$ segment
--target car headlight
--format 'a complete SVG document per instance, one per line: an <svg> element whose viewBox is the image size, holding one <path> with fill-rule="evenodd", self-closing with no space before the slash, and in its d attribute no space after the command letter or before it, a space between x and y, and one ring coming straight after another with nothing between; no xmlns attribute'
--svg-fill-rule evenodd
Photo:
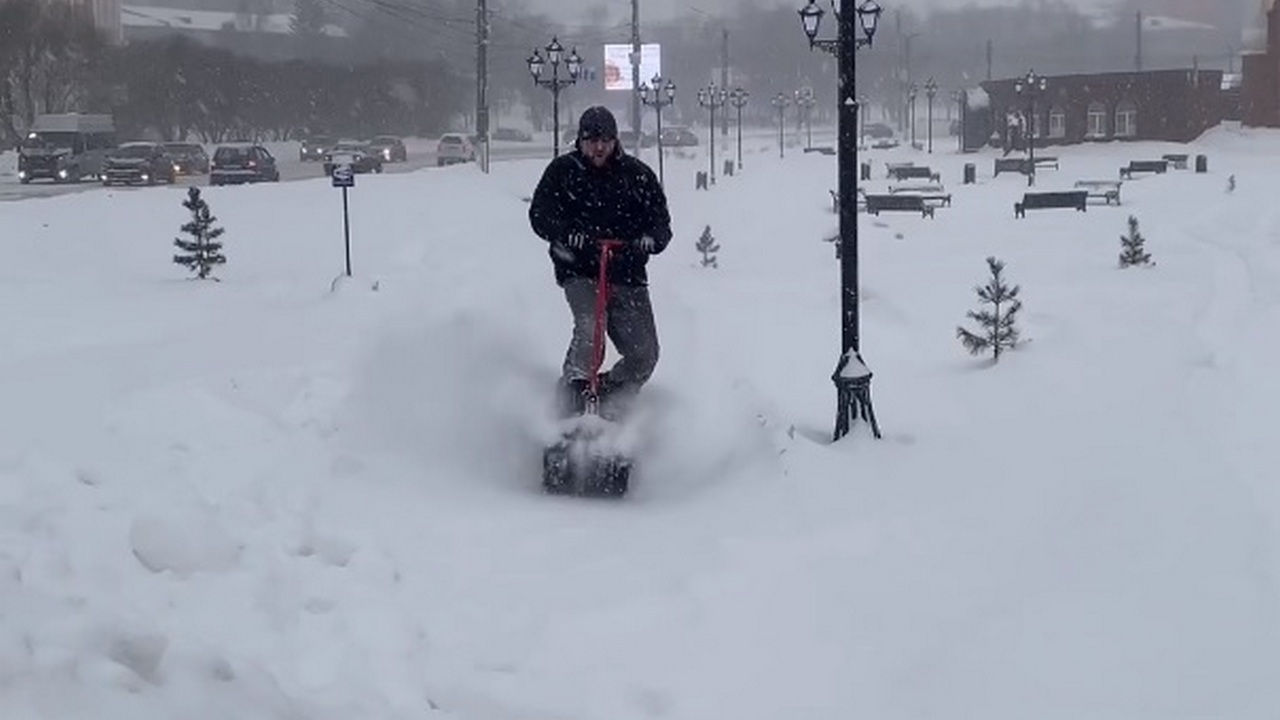
<svg viewBox="0 0 1280 720"><path fill-rule="evenodd" d="M58 174L59 178L64 179L68 178L68 173L66 169L59 169Z"/></svg>

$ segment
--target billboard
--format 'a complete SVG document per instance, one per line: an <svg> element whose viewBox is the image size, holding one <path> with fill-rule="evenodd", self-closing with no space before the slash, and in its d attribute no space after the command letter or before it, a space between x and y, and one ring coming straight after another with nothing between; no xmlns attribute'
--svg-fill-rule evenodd
<svg viewBox="0 0 1280 720"><path fill-rule="evenodd" d="M623 90L630 91L636 89L632 82L631 53L633 47L629 44L605 44L604 49L604 90ZM641 44L640 73L640 80L642 84L650 82L653 77L661 74L661 61L660 44Z"/></svg>

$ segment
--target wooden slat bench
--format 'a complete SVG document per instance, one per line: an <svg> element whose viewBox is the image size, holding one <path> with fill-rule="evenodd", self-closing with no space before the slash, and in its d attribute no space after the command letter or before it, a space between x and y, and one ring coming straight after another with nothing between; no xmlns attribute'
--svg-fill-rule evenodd
<svg viewBox="0 0 1280 720"><path fill-rule="evenodd" d="M1027 161L1022 158L996 158L994 161L994 167L993 176L997 176L1002 172L1012 172L1020 174L1027 174Z"/></svg>
<svg viewBox="0 0 1280 720"><path fill-rule="evenodd" d="M1089 199L1102 199L1109 205L1113 203L1117 206L1121 204L1120 191L1122 182L1118 180L1080 180L1075 183L1075 187L1083 189L1087 191Z"/></svg>
<svg viewBox="0 0 1280 720"><path fill-rule="evenodd" d="M1169 162L1172 167L1176 169L1183 170L1187 169L1189 156L1188 154L1163 154L1163 159Z"/></svg>
<svg viewBox="0 0 1280 720"><path fill-rule="evenodd" d="M1166 173L1168 169L1169 160L1154 160L1130 161L1129 165L1119 169L1120 178L1132 178L1134 172L1148 172L1162 174Z"/></svg>
<svg viewBox="0 0 1280 720"><path fill-rule="evenodd" d="M866 199L866 209L869 214L877 215L882 211L913 211L920 212L923 217L934 217L934 207L926 202L924 198L918 195L902 194L895 195L867 194Z"/></svg>
<svg viewBox="0 0 1280 720"><path fill-rule="evenodd" d="M951 194L945 191L944 185L934 183L909 183L901 185L890 186L889 193L893 195L906 194L918 195L927 201L939 203L947 208L951 206Z"/></svg>
<svg viewBox="0 0 1280 720"><path fill-rule="evenodd" d="M1060 208L1073 208L1079 211L1086 211L1088 191L1083 190L1074 190L1070 191L1046 192L1025 193L1021 202L1015 203L1015 217L1024 218L1026 210L1031 209Z"/></svg>
<svg viewBox="0 0 1280 720"><path fill-rule="evenodd" d="M889 177L896 180L917 179L924 179L936 182L940 182L940 173L933 171L929 166L900 166L891 168L889 172Z"/></svg>
<svg viewBox="0 0 1280 720"><path fill-rule="evenodd" d="M1059 169L1059 159L1055 156L1043 156L1035 158L1035 165L1037 169L1051 167L1056 170Z"/></svg>

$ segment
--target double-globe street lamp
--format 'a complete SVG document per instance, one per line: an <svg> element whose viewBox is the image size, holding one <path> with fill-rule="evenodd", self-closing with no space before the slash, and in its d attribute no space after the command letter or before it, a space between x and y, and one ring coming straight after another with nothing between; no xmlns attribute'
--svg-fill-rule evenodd
<svg viewBox="0 0 1280 720"><path fill-rule="evenodd" d="M785 155L785 112L790 103L790 98L785 94L780 92L772 98L771 103L777 110L778 118L778 135L779 157L784 159Z"/></svg>
<svg viewBox="0 0 1280 720"><path fill-rule="evenodd" d="M709 162L710 166L709 179L709 184L715 184L716 180L715 159L715 152L716 140L715 136L716 122L716 110L726 104L728 97L728 93L724 88L720 88L713 82L708 87L699 89L697 94L697 98L700 105L709 109L710 116L709 129L709 141L710 149Z"/></svg>
<svg viewBox="0 0 1280 720"><path fill-rule="evenodd" d="M812 87L806 87L796 91L795 98L795 103L800 113L801 119L804 122L806 130L806 151L811 150L812 146L812 109L816 102L816 98Z"/></svg>
<svg viewBox="0 0 1280 720"><path fill-rule="evenodd" d="M856 51L871 45L882 9L874 0L866 0L855 8L854 0L841 0L837 11L838 29L835 39L817 39L824 11L811 0L799 13L811 49L818 48L836 55L838 62L838 173L839 247L841 290L841 354L832 378L837 390L837 413L834 436L837 440L847 434L853 421L860 417L869 423L875 438L881 436L871 403L870 384L872 374L860 355L857 212L857 126L859 106L856 90Z"/></svg>
<svg viewBox="0 0 1280 720"><path fill-rule="evenodd" d="M526 61L535 84L549 89L553 97L553 158L559 155L560 136L559 123L559 94L564 87L575 84L580 74L582 61L574 48L566 59L563 55L564 48L553 35L552 41L544 48L547 58L543 58L537 48ZM552 71L549 77L542 77L548 63ZM566 76L561 78L560 71L562 61L565 67Z"/></svg>
<svg viewBox="0 0 1280 720"><path fill-rule="evenodd" d="M729 93L729 98L730 104L735 108L736 114L737 136L736 141L737 169L742 170L742 110L747 104L749 100L749 92L739 86Z"/></svg>
<svg viewBox="0 0 1280 720"><path fill-rule="evenodd" d="M916 102L918 94L918 86L913 82L909 87L908 92L908 108L909 130L909 141L913 149L917 147L916 108Z"/></svg>
<svg viewBox="0 0 1280 720"><path fill-rule="evenodd" d="M1016 93L1020 96L1026 97L1028 102L1027 111L1025 117L1025 135L1028 148L1027 172L1028 186L1033 186L1035 181L1036 168L1034 152L1034 145L1037 128L1036 115L1036 99L1047 87L1046 79L1042 76L1038 76L1033 69L1028 71L1026 76L1016 81L1014 87Z"/></svg>
<svg viewBox="0 0 1280 720"><path fill-rule="evenodd" d="M930 77L925 84L925 92L927 100L927 152L932 155L933 149L933 102L937 93L938 87L934 79Z"/></svg>
<svg viewBox="0 0 1280 720"><path fill-rule="evenodd" d="M644 105L655 108L657 120L656 143L658 155L658 171L660 183L664 185L662 125L662 110L673 103L676 87L673 81L669 79L664 80L660 75L655 75L650 83L643 83L638 90L641 101Z"/></svg>

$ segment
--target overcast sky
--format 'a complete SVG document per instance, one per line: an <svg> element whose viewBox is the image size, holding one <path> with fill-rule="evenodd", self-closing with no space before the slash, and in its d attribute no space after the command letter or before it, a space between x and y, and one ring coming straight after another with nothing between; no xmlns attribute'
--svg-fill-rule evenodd
<svg viewBox="0 0 1280 720"><path fill-rule="evenodd" d="M641 22L650 19L664 19L679 15L685 10L700 11L713 15L727 15L737 5L782 5L799 9L807 0L640 0ZM530 4L565 22L573 22L576 14L593 5L603 4L611 10L616 19L629 19L631 10L631 0L576 0L572 2L565 0L530 0ZM970 5L997 6L1018 4L1021 0L901 0L908 3L915 12L925 12L932 8L956 8ZM897 0L877 0L882 7L889 11ZM1107 4L1111 0L1076 0L1081 4ZM828 0L820 0L824 10L830 7Z"/></svg>

